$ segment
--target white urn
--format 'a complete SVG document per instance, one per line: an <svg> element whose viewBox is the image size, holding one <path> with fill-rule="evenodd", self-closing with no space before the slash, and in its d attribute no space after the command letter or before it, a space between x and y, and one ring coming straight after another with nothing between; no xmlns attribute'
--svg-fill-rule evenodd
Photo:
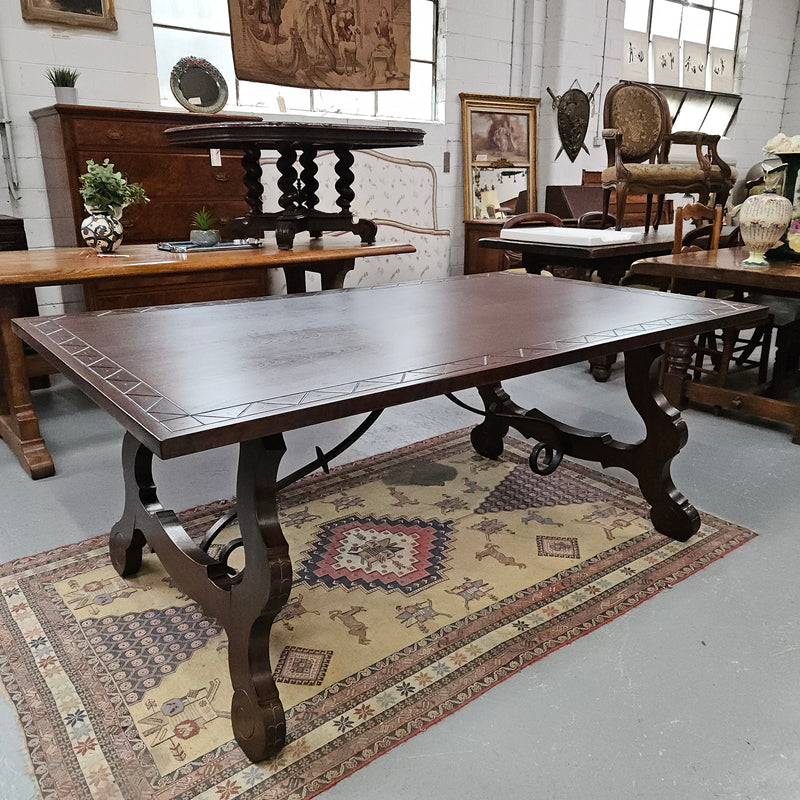
<svg viewBox="0 0 800 800"><path fill-rule="evenodd" d="M742 263L747 266L764 266L769 264L764 254L777 244L789 226L792 214L792 203L787 197L769 191L746 198L739 211L739 225L742 239L750 254Z"/></svg>

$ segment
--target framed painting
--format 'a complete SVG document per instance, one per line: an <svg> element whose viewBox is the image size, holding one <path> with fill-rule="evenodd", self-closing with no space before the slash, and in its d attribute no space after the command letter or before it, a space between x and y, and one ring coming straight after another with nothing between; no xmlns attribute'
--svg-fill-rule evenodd
<svg viewBox="0 0 800 800"><path fill-rule="evenodd" d="M115 18L113 0L21 0L22 13L24 20L62 24L79 27L89 27L116 30L118 26Z"/></svg>
<svg viewBox="0 0 800 800"><path fill-rule="evenodd" d="M536 182L535 178L536 152L536 114L539 98L512 97L461 93L460 97L462 105L462 134L465 219L500 219L510 213L536 209Z"/></svg>

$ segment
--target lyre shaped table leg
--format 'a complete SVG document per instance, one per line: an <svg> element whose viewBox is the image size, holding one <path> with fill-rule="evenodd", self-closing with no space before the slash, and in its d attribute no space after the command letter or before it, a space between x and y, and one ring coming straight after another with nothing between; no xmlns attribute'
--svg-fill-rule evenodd
<svg viewBox="0 0 800 800"><path fill-rule="evenodd" d="M233 689L232 722L234 735L247 756L255 762L277 753L285 744L286 730L284 710L271 672L269 642L272 623L290 595L292 571L288 548L278 520L276 483L279 464L286 448L281 434L241 443L237 483L239 526L245 554L245 566L237 574L202 550L186 533L174 513L161 507L152 476L152 454L130 434L126 434L123 446L123 469L127 497L122 518L113 528L110 543L111 559L119 574L130 575L139 570L144 543L151 545L178 588L201 605L206 613L218 619L229 637L228 658Z"/></svg>
<svg viewBox="0 0 800 800"><path fill-rule="evenodd" d="M279 751L285 743L286 732L285 715L271 671L269 645L271 627L274 619L288 600L291 588L292 570L288 547L279 523L276 490L277 471L286 446L281 434L241 443L237 485L239 524L245 552L245 566L231 592L229 612L223 620L229 639L229 663L234 691L232 706L233 731L239 744L251 760L259 761Z"/></svg>
<svg viewBox="0 0 800 800"><path fill-rule="evenodd" d="M645 424L646 436L638 442L628 443L615 440L610 434L579 429L564 424L536 409L526 410L515 404L499 383L480 387L479 391L487 411L486 419L472 431L473 445L478 452L489 457L497 457L503 452L502 439L509 427L546 445L553 451L550 455L565 454L599 463L603 467L616 466L626 469L637 478L642 494L651 507L651 520L658 531L680 541L686 541L699 529L700 519L696 510L674 485L670 473L671 461L684 445L687 438L686 426L678 411L669 404L658 386L658 361L662 353L660 347L654 345L625 353L626 386L631 403Z"/></svg>

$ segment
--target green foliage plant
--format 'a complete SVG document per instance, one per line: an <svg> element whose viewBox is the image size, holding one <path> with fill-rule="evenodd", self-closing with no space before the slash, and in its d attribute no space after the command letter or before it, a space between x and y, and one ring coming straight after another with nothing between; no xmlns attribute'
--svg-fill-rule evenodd
<svg viewBox="0 0 800 800"><path fill-rule="evenodd" d="M212 230L215 228L216 222L210 213L203 207L202 209L193 213L192 218L192 228L205 231L208 230Z"/></svg>
<svg viewBox="0 0 800 800"><path fill-rule="evenodd" d="M75 87L78 78L80 74L76 69L65 67L51 67L45 72L45 76L50 83L55 87Z"/></svg>
<svg viewBox="0 0 800 800"><path fill-rule="evenodd" d="M101 165L90 159L86 162L87 172L80 176L80 193L87 208L96 213L114 213L118 215L126 205L150 202L141 184L137 183L130 183L120 172L116 171L114 165L106 158Z"/></svg>

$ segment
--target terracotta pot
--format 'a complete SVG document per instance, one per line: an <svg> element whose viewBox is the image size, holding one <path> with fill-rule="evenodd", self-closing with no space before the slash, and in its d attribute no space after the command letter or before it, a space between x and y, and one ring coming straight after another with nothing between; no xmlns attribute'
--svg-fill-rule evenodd
<svg viewBox="0 0 800 800"><path fill-rule="evenodd" d="M749 251L749 256L742 263L748 266L763 266L769 264L764 254L776 245L788 228L792 214L792 204L786 197L770 192L765 192L747 198L742 205L739 216L740 230L743 242Z"/></svg>

